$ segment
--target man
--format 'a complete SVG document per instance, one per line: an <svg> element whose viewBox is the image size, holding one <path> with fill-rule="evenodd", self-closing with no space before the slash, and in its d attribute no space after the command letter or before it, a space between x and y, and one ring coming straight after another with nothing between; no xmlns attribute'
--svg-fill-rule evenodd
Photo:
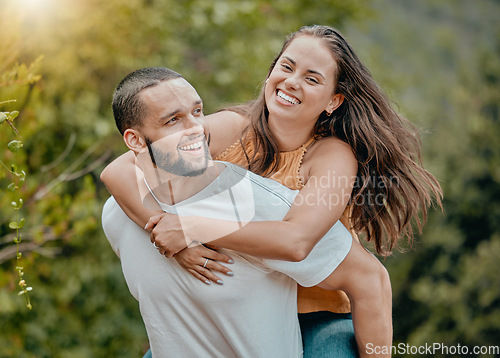
<svg viewBox="0 0 500 358"><path fill-rule="evenodd" d="M173 260L161 256L151 244L147 233L128 218L112 197L105 204L103 212L103 227L113 249L121 259L124 275L131 292L138 301L148 334L153 355L159 357L195 357L203 356L226 357L299 357L302 353L300 330L297 319L296 294L296 281L304 286L322 285L327 288L333 272L349 252L352 240L350 233L338 222L317 245L306 259L297 263L259 259L225 249L235 261L231 267L235 277L226 280L223 286L205 285L194 279ZM114 115L125 142L142 164L145 187L164 211L200 218L210 218L225 225L214 225L213 232L205 234L218 238L243 226L249 221L266 220L281 220L289 209L296 193L271 180L262 178L229 163L211 162L204 133L202 103L194 88L176 72L162 68L147 68L130 73L118 86L113 101ZM126 110L134 107L134 115L123 115Z"/></svg>

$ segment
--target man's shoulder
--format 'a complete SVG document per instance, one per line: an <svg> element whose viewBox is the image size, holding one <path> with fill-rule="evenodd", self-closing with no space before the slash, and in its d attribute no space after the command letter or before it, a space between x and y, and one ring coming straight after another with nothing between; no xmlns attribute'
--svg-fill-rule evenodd
<svg viewBox="0 0 500 358"><path fill-rule="evenodd" d="M103 206L102 213L102 220L103 224L108 221L111 220L111 216L116 212L116 207L119 206L113 196L110 196L105 202Z"/></svg>
<svg viewBox="0 0 500 358"><path fill-rule="evenodd" d="M118 204L113 196L110 196L105 203L103 207L102 214L102 226L105 233L108 238L112 237L117 236L117 234L127 230L131 227L137 226L125 213Z"/></svg>

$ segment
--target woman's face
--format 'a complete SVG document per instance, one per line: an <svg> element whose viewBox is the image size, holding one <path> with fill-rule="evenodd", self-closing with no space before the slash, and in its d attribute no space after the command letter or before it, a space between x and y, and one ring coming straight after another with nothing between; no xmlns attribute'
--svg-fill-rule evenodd
<svg viewBox="0 0 500 358"><path fill-rule="evenodd" d="M341 102L342 95L334 95L335 85L334 80L337 66L330 51L320 39L306 35L301 35L292 41L278 60L267 81L265 89L265 99L270 115L270 120L281 119L288 121L298 120L305 124L315 123L322 111L332 112Z"/></svg>

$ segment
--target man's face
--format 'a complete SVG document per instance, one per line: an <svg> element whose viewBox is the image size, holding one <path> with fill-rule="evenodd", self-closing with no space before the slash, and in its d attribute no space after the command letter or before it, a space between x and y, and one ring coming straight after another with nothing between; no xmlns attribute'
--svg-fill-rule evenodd
<svg viewBox="0 0 500 358"><path fill-rule="evenodd" d="M146 116L139 131L144 135L152 161L159 168L166 172L179 176L197 176L203 174L207 168L210 156L204 133L204 118L202 101L194 88L183 78L164 81L153 87L144 90L140 95L141 100L146 108Z"/></svg>

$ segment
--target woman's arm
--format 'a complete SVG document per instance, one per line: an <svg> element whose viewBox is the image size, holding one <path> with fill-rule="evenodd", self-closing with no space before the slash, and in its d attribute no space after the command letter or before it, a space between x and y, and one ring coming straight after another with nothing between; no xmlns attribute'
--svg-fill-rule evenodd
<svg viewBox="0 0 500 358"><path fill-rule="evenodd" d="M144 227L149 218L153 215L157 215L161 210L155 210L151 208L158 207L149 194L149 192L144 184L142 171L135 164L135 155L131 152L127 152L108 165L102 173L101 178L126 214L135 222L140 226ZM222 285L222 279L216 275L211 271L218 271L231 277L232 273L230 269L218 263L219 262L232 263L232 259L227 255L217 252L215 248L202 246L198 246L191 249L183 249L175 258L177 262L199 280L207 284L211 281ZM146 204L142 198L145 198Z"/></svg>
<svg viewBox="0 0 500 358"><path fill-rule="evenodd" d="M100 177L108 189L125 213L137 224L141 227L144 227L150 217L158 214L162 212L157 205L155 206L144 183L142 171L135 165L135 157L134 152L130 151L117 158L104 169Z"/></svg>
<svg viewBox="0 0 500 358"><path fill-rule="evenodd" d="M192 222L187 222L188 218L182 218L182 225L175 215L162 215L161 221L157 216L148 222L153 226L158 223L152 232L152 238L167 257L171 257L193 240L204 242L214 239L211 243L218 246L265 258L299 261L305 258L316 244L328 231L341 216L350 198L357 171L357 162L350 148L338 139L328 138L320 142L313 152L311 147L311 165L307 165L306 184L296 197L290 210L282 221L271 221L251 222L230 234L220 237L225 231L225 223L221 220L192 218ZM210 237L205 239L203 234L211 229L215 233Z"/></svg>
<svg viewBox="0 0 500 358"><path fill-rule="evenodd" d="M149 218L162 212L153 200L144 184L142 171L136 165L136 158L133 152L129 151L116 159L105 168L101 175L101 179L122 209L133 221L141 227L145 227ZM218 271L227 275L231 274L231 270L215 261L232 263L231 257L201 246L192 250L182 250L180 254L176 255L176 259L180 265L204 283L211 281L218 283L223 281L211 271ZM214 157L238 140L247 122L245 117L237 113L229 111L222 111L205 117L207 130L211 137L210 151ZM204 261L208 258L208 262Z"/></svg>
<svg viewBox="0 0 500 358"><path fill-rule="evenodd" d="M220 154L238 140L239 140L245 127L248 125L248 119L240 114L229 110L225 110L209 115L205 116L205 127L210 136L210 141L209 146L210 152L213 158Z"/></svg>

